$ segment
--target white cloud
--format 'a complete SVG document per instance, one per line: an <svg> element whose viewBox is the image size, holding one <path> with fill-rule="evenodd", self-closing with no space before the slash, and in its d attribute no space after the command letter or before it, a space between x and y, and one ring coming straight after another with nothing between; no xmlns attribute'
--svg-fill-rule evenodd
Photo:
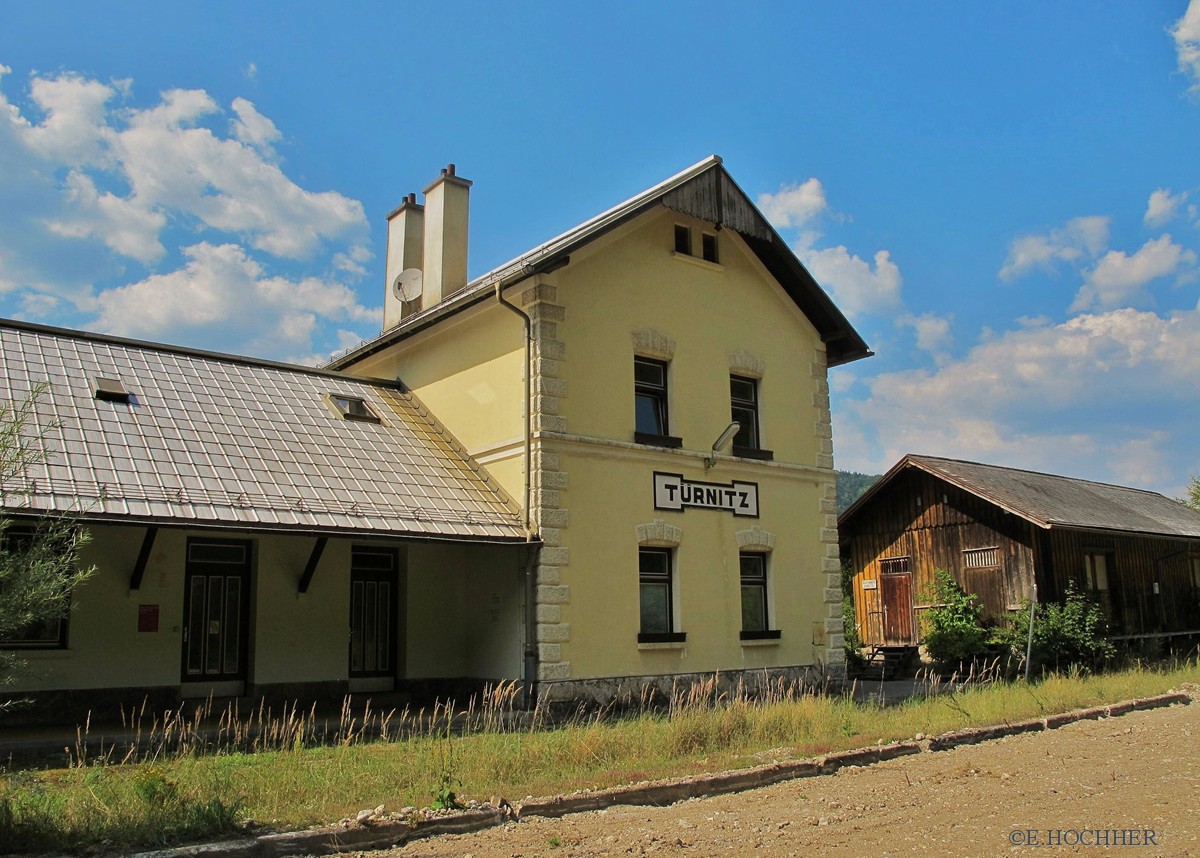
<svg viewBox="0 0 1200 858"><path fill-rule="evenodd" d="M278 128L243 98L233 100L233 138L221 138L201 123L221 113L219 105L203 90L172 90L162 94L158 104L142 109L112 110L109 103L128 87L113 87L68 72L52 78L33 77L30 98L45 116L36 125L0 95L0 121L8 126L9 136L48 166L69 168L76 177L62 189L64 215L50 220L59 235L98 238L115 251L144 262L156 257L148 249L157 247L168 217L197 220L200 226L238 235L257 249L288 259L308 259L327 241L366 235L366 218L360 203L335 192L314 193L298 187L274 162L272 144L282 138ZM80 215L75 208L82 203L87 210Z"/></svg>
<svg viewBox="0 0 1200 858"><path fill-rule="evenodd" d="M776 194L766 193L760 195L758 199L758 207L772 224L778 228L800 228L827 208L827 202L821 182L815 178L811 178L801 184L784 184Z"/></svg>
<svg viewBox="0 0 1200 858"><path fill-rule="evenodd" d="M1195 253L1173 242L1170 235L1166 234L1156 239L1149 241L1130 257L1122 251L1108 251L1087 274L1084 284L1078 292L1070 310L1075 312L1093 307L1110 308L1135 301L1146 284L1155 279L1173 274L1185 266L1194 266L1198 260Z"/></svg>
<svg viewBox="0 0 1200 858"><path fill-rule="evenodd" d="M108 165L106 146L113 134L109 126L107 104L116 94L112 87L69 73L54 78L33 77L30 90L32 100L45 115L41 123L33 125L12 107L9 118L27 147L48 162L75 167L86 164Z"/></svg>
<svg viewBox="0 0 1200 858"><path fill-rule="evenodd" d="M282 135L272 121L258 112L253 103L240 97L233 100L232 107L238 118L232 125L236 137L266 154L273 155L272 144L280 139Z"/></svg>
<svg viewBox="0 0 1200 858"><path fill-rule="evenodd" d="M1163 409L1161 404L1193 396L1200 373L1200 311L1180 311L1164 316L1126 308L1099 314L1084 314L1057 325L1028 319L1024 327L984 339L960 360L935 369L884 373L862 381L870 394L843 400L835 410L835 436L838 440L839 467L875 471L887 468L907 452L926 453L1138 485L1152 485L1161 478L1173 452L1192 442L1195 409ZM1153 415L1155 430L1147 441L1146 415Z"/></svg>
<svg viewBox="0 0 1200 858"><path fill-rule="evenodd" d="M800 250L801 259L819 283L829 290L840 309L849 315L871 313L879 315L893 313L901 307L902 278L898 267L891 259L888 250L877 251L874 256L874 265L849 252L847 248L841 245L832 248Z"/></svg>
<svg viewBox="0 0 1200 858"><path fill-rule="evenodd" d="M999 272L1001 280L1011 280L1023 275L1035 268L1053 269L1058 262L1073 262L1097 257L1107 247L1109 232L1109 218L1102 216L1085 216L1072 219L1061 228L1052 230L1046 235L1025 235L1012 240L1006 260Z"/></svg>
<svg viewBox="0 0 1200 858"><path fill-rule="evenodd" d="M375 333L380 315L360 306L347 285L365 275L372 257L362 203L335 192L314 192L300 187L285 174L274 148L284 138L279 128L247 99L235 98L226 110L203 90L176 89L131 106L132 81L97 81L70 71L52 75L31 75L26 103L10 100L0 87L0 293L7 313L58 324L79 324L79 314L98 314L94 322L110 330L152 339L177 340L272 356L307 354L335 338L326 322ZM327 272L317 277L275 276L279 260L305 260L305 269ZM0 65L0 84L9 70Z"/></svg>
<svg viewBox="0 0 1200 858"><path fill-rule="evenodd" d="M48 228L57 235L76 238L97 237L115 252L145 263L154 262L166 252L158 237L166 223L166 217L162 212L140 205L136 199L122 198L108 192L100 193L90 178L81 173L73 171L66 178L66 195L69 212L59 219L46 221Z"/></svg>
<svg viewBox="0 0 1200 858"><path fill-rule="evenodd" d="M1179 69L1193 79L1190 92L1200 91L1200 0L1191 0L1185 13L1175 24L1170 31L1175 42Z"/></svg>
<svg viewBox="0 0 1200 858"><path fill-rule="evenodd" d="M1179 206L1187 200L1188 192L1183 192L1178 195L1172 195L1170 189L1158 189L1152 192L1148 200L1147 208L1143 220L1148 226L1160 226L1170 221L1176 216Z"/></svg>
<svg viewBox="0 0 1200 858"><path fill-rule="evenodd" d="M337 319L354 322L376 322L380 316L379 309L362 307L347 286L310 277L296 281L266 275L262 266L237 245L201 243L184 249L188 261L183 268L100 293L96 299L101 311L92 324L100 330L125 336L199 342L224 349L229 343L242 344L256 354L309 349L318 319Z"/></svg>
<svg viewBox="0 0 1200 858"><path fill-rule="evenodd" d="M915 333L918 349L932 353L940 362L946 359L945 353L952 343L953 338L950 329L950 318L927 312L919 316L910 313L897 318L898 326L911 328Z"/></svg>

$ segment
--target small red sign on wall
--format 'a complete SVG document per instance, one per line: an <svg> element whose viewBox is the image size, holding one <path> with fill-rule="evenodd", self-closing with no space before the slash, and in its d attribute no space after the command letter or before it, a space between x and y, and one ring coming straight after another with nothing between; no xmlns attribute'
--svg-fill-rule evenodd
<svg viewBox="0 0 1200 858"><path fill-rule="evenodd" d="M155 604L141 604L138 610L138 632L157 632L159 629L159 605Z"/></svg>

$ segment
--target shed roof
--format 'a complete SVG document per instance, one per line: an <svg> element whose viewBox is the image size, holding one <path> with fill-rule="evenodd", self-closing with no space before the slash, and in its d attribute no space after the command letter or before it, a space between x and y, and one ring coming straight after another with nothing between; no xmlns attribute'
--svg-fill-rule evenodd
<svg viewBox="0 0 1200 858"><path fill-rule="evenodd" d="M1114 531L1176 537L1200 537L1200 513L1181 503L1154 492L1050 474L944 458L908 454L841 515L839 524L847 524L880 492L903 471L914 467L940 478L1044 529L1063 528Z"/></svg>
<svg viewBox="0 0 1200 858"><path fill-rule="evenodd" d="M563 263L573 251L659 204L737 232L819 332L826 346L828 366L836 366L873 355L867 344L727 171L719 155L711 155L679 173L551 239L468 283L465 288L335 359L330 367L345 367L450 315L489 298L499 283L503 288Z"/></svg>
<svg viewBox="0 0 1200 858"><path fill-rule="evenodd" d="M327 371L0 320L0 376L8 386L7 398L19 402L41 383L49 383L35 405L35 423L51 427L44 436L49 458L1 486L3 506L11 511L70 512L86 520L138 521L222 527L493 541L525 540L520 514L510 500L402 386ZM344 419L328 398L332 395L360 399L381 418L378 423ZM116 379L131 396L128 403L96 397L97 378Z"/></svg>

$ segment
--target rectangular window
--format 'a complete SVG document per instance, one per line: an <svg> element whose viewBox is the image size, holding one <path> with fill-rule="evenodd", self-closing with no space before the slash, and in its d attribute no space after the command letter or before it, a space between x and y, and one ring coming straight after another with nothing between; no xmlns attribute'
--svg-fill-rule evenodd
<svg viewBox="0 0 1200 858"><path fill-rule="evenodd" d="M667 370L668 364L662 361L639 357L634 358L635 398L635 441L669 447L681 447L682 440L669 436Z"/></svg>
<svg viewBox="0 0 1200 858"><path fill-rule="evenodd" d="M1107 593L1109 589L1108 574L1108 558L1106 554L1094 553L1085 554L1085 565L1086 585L1087 591L1099 593Z"/></svg>
<svg viewBox="0 0 1200 858"><path fill-rule="evenodd" d="M1085 552L1084 558L1086 590L1093 595L1108 623L1109 633L1120 633L1124 624L1118 593L1113 593L1114 554L1106 551Z"/></svg>
<svg viewBox="0 0 1200 858"><path fill-rule="evenodd" d="M1191 557L1190 559L1191 579L1193 588L1200 590L1200 557Z"/></svg>
<svg viewBox="0 0 1200 858"><path fill-rule="evenodd" d="M740 576L742 623L741 639L758 639L770 637L778 637L778 633L769 631L767 593L767 558L765 554L757 553L741 553L740 558Z"/></svg>
<svg viewBox="0 0 1200 858"><path fill-rule="evenodd" d="M6 635L0 636L0 649L61 649L66 647L68 622L66 613L60 617L47 618L33 622ZM33 530L18 529L14 530L9 529L4 535L0 545L0 553L7 556L0 559L0 563L7 564L21 561L20 555L29 549L36 535ZM0 600L5 597L0 588ZM9 558L10 552L18 556Z"/></svg>
<svg viewBox="0 0 1200 858"><path fill-rule="evenodd" d="M691 231L689 227L676 224L674 230L674 248L677 253L688 255L692 255L691 238Z"/></svg>
<svg viewBox="0 0 1200 858"><path fill-rule="evenodd" d="M758 411L757 380L731 375L730 380L731 418L741 425L733 441L735 456L739 450L758 450L760 445L758 421Z"/></svg>
<svg viewBox="0 0 1200 858"><path fill-rule="evenodd" d="M682 642L686 636L674 630L673 603L673 556L670 549L660 548L640 548L639 553L639 586L640 620L639 643L669 642Z"/></svg>
<svg viewBox="0 0 1200 858"><path fill-rule="evenodd" d="M709 233L702 233L702 258L708 262L719 263L718 253L717 236Z"/></svg>

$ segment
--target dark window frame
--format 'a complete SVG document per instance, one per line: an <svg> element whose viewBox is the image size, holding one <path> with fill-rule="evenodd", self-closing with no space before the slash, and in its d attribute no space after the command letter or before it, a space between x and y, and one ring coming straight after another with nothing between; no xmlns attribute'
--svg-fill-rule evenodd
<svg viewBox="0 0 1200 858"><path fill-rule="evenodd" d="M714 233L702 232L702 259L713 264L720 264L719 256L717 235Z"/></svg>
<svg viewBox="0 0 1200 858"><path fill-rule="evenodd" d="M739 553L740 598L742 625L739 636L741 640L765 640L778 639L781 631L770 628L770 608L768 591L769 555L764 552L743 551ZM747 624L747 606L746 597L748 588L758 591L758 615L752 623ZM748 569L748 564L754 568Z"/></svg>
<svg viewBox="0 0 1200 858"><path fill-rule="evenodd" d="M634 355L635 424L634 439L636 443L669 448L680 448L683 439L670 435L669 362L663 360ZM652 403L654 420L654 426L639 422L643 413L641 405L646 399ZM659 372L661 376L661 384L644 378L639 379L639 366Z"/></svg>
<svg viewBox="0 0 1200 858"><path fill-rule="evenodd" d="M30 624L11 636L0 638L0 650L65 650L68 646L69 619L71 606L69 600L61 617L46 619ZM16 542L15 549L20 550L21 542L28 542L37 538L36 528L19 525L8 528L0 541L0 550L7 551L12 543ZM40 634L32 634L35 629L45 630Z"/></svg>
<svg viewBox="0 0 1200 858"><path fill-rule="evenodd" d="M639 547L638 557L639 563L638 577L639 593L639 632L637 638L637 643L680 643L686 641L686 633L677 631L674 607L675 587L675 553L672 548ZM665 614L652 630L645 629L646 603L643 597L647 587L664 590L663 607Z"/></svg>
<svg viewBox="0 0 1200 858"><path fill-rule="evenodd" d="M742 425L733 440L732 451L734 456L770 461L773 460L773 451L762 448L761 443L759 379L730 373L730 397L731 419ZM750 396L738 395L738 386L749 387Z"/></svg>
<svg viewBox="0 0 1200 858"><path fill-rule="evenodd" d="M674 228L674 251L679 254L692 256L692 239L691 228L685 225L680 224L676 224Z"/></svg>

